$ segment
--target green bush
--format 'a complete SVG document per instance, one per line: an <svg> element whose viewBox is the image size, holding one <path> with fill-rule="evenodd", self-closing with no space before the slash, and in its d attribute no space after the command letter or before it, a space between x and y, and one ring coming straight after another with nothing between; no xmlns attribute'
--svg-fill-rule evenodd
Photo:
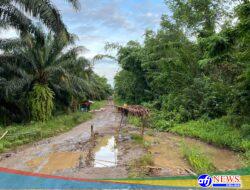
<svg viewBox="0 0 250 190"><path fill-rule="evenodd" d="M177 124L172 128L170 130L171 132L176 133L182 135L189 136L201 139L201 140L223 147L227 147L232 149L236 151L245 151L249 150L249 148L250 140L242 135L242 134L241 130L232 126L228 125L228 117L222 117L224 118L216 119L212 120L207 122L208 121L200 120L196 121L192 121L182 124Z"/></svg>
<svg viewBox="0 0 250 190"><path fill-rule="evenodd" d="M128 120L129 124L139 127L142 125L141 119L139 117L131 116L131 114L128 118Z"/></svg>
<svg viewBox="0 0 250 190"><path fill-rule="evenodd" d="M216 168L215 167L213 164L205 154L199 151L201 150L198 149L193 147L193 148L188 147L184 145L183 146L183 152L184 156L188 161L193 168L196 173L200 174L205 173L209 173L214 172Z"/></svg>
<svg viewBox="0 0 250 190"><path fill-rule="evenodd" d="M232 97L230 96L231 88L221 82L213 82L210 78L206 77L202 77L200 78L194 78L190 86L180 90L179 92L170 93L166 95L160 96L158 102L154 101L152 102L151 109L156 114L153 114L154 119L153 120L157 121L161 120L174 121L177 123L181 123L186 122L190 120L195 120L200 118L204 118L211 119L219 117L226 115L227 111L230 106L230 101ZM156 127L163 126L164 129L168 127L166 122L160 121L160 124L155 123ZM157 119L155 116L157 113L159 116ZM161 102L161 106L159 106L159 100Z"/></svg>
<svg viewBox="0 0 250 190"><path fill-rule="evenodd" d="M139 144L143 144L144 141L142 136L138 134L131 134L131 139L135 142Z"/></svg>
<svg viewBox="0 0 250 190"><path fill-rule="evenodd" d="M4 144L2 143L0 143L0 152L3 152L4 150Z"/></svg>
<svg viewBox="0 0 250 190"><path fill-rule="evenodd" d="M32 118L35 121L45 121L49 119L51 117L53 108L54 106L53 100L54 96L54 92L46 85L35 84L32 90L32 92L30 92L29 97L30 106Z"/></svg>
<svg viewBox="0 0 250 190"><path fill-rule="evenodd" d="M149 172L146 167L154 165L153 156L149 153L146 154L139 158L131 161L128 166L128 171L130 179L131 178L140 177L144 177L148 176Z"/></svg>
<svg viewBox="0 0 250 190"><path fill-rule="evenodd" d="M241 132L244 137L248 137L250 140L250 124L243 124L241 127Z"/></svg>

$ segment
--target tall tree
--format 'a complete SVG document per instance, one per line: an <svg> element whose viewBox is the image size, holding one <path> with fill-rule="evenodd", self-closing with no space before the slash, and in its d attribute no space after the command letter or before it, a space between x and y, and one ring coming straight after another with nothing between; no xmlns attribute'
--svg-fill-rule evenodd
<svg viewBox="0 0 250 190"><path fill-rule="evenodd" d="M43 40L40 42L40 38L32 35L28 35L19 40L20 39L12 40L0 40L0 49L4 50L0 60L1 64L0 69L1 93L1 101L6 103L1 105L6 105L5 109L9 109L8 106L10 102L17 107L19 101L23 104L27 104L26 100L32 90L34 97L37 97L34 91L39 90L38 95L43 87L48 90L46 92L49 98L47 102L51 102L52 94L50 93L51 89L55 95L60 97L60 94L66 92L72 96L84 96L84 92L88 89L87 82L75 74L73 70L69 69L77 65L81 65L83 70L83 64L86 64L77 58L77 54L82 47L74 47L65 51L69 44L68 40L59 39L50 34ZM46 113L50 114L47 110L43 110L44 114ZM41 105L44 101L40 101Z"/></svg>
<svg viewBox="0 0 250 190"><path fill-rule="evenodd" d="M200 37L205 37L209 36L215 32L216 22L218 25L221 20L222 20L224 15L228 14L229 13L225 11L230 9L225 7L230 0L169 0L165 0L166 3L170 8L173 12L173 18L179 23L193 32L197 33Z"/></svg>
<svg viewBox="0 0 250 190"><path fill-rule="evenodd" d="M65 32L68 37L69 35L66 28L63 22L60 14L57 8L53 4L50 0L1 0L0 5L0 28L2 27L6 28L7 27L13 27L17 29L23 33L27 33L27 32L31 33L38 34L39 32L34 25L31 18L28 15L32 16L40 20L47 28L53 30L56 34L60 33ZM72 4L75 9L79 9L80 5L78 0L67 0Z"/></svg>

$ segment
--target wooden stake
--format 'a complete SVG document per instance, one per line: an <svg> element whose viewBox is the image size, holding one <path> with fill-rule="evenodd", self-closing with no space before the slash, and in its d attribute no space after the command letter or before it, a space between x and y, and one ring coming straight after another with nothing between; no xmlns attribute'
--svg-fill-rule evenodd
<svg viewBox="0 0 250 190"><path fill-rule="evenodd" d="M120 127L121 128L124 116L123 112L122 115L120 123L119 129L120 131Z"/></svg>
<svg viewBox="0 0 250 190"><path fill-rule="evenodd" d="M91 125L91 138L95 137L94 136L94 127L95 126Z"/></svg>
<svg viewBox="0 0 250 190"><path fill-rule="evenodd" d="M143 137L144 136L145 126L145 118L143 117L141 117L141 124L142 122L141 131L141 136Z"/></svg>

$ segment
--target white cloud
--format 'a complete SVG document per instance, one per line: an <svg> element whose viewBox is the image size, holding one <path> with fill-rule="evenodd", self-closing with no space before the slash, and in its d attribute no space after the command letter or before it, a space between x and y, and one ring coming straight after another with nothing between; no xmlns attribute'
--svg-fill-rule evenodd
<svg viewBox="0 0 250 190"><path fill-rule="evenodd" d="M1 29L0 32L0 38L17 38L19 36L19 32L15 29L13 28L9 28L7 29Z"/></svg>
<svg viewBox="0 0 250 190"><path fill-rule="evenodd" d="M97 63L94 65L94 72L98 74L100 76L104 76L108 79L109 85L110 83L113 87L114 85L114 78L117 73L120 69L119 65L115 62L114 61L110 61L104 60L104 61Z"/></svg>
<svg viewBox="0 0 250 190"><path fill-rule="evenodd" d="M156 30L159 26L161 15L167 11L166 7L164 4L164 0L139 0L141 1L127 0L80 0L81 6L81 10L77 12L73 10L70 4L65 1L59 0L53 0L54 3L58 8L67 27L70 32L76 34L79 38L76 45L81 45L87 48L90 51L84 52L81 55L91 60L96 55L105 53L104 49L103 49L105 42L117 42L123 45L132 40L142 42L145 29L150 28ZM99 74L108 77L109 82L113 84L113 78L119 68L116 62L108 63L104 61L94 66L95 71ZM18 36L18 32L12 29L7 31L0 31L0 38L9 38Z"/></svg>

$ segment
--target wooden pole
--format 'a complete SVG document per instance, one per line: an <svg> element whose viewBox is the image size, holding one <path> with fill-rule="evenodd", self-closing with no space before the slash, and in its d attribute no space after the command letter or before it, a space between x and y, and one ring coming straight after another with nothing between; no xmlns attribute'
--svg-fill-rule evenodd
<svg viewBox="0 0 250 190"><path fill-rule="evenodd" d="M124 115L122 111L122 115L120 123L119 129L120 131L120 127L121 128L124 116Z"/></svg>
<svg viewBox="0 0 250 190"><path fill-rule="evenodd" d="M95 137L94 136L94 127L95 126L91 125L91 138Z"/></svg>
<svg viewBox="0 0 250 190"><path fill-rule="evenodd" d="M145 128L147 124L146 123L146 117L144 116L139 117L141 118L141 136L143 137L144 136Z"/></svg>
<svg viewBox="0 0 250 190"><path fill-rule="evenodd" d="M141 136L143 137L144 136L144 132L145 122L143 117L141 117L141 124L142 122L141 131Z"/></svg>

